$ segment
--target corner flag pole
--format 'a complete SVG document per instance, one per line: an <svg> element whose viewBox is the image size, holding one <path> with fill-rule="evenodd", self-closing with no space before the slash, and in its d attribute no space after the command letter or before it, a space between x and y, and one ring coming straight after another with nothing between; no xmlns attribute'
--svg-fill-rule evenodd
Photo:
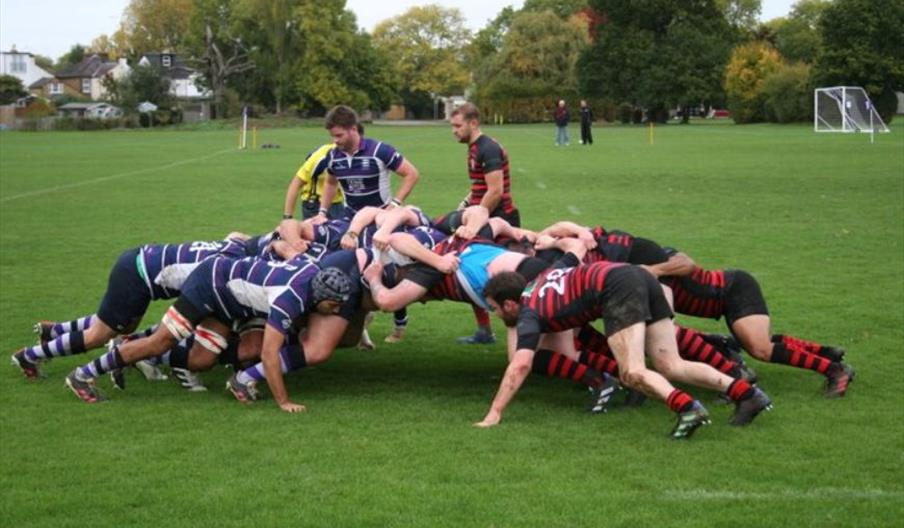
<svg viewBox="0 0 904 528"><path fill-rule="evenodd" d="M241 139L241 144L240 149L247 149L247 123L248 119L247 112L247 105L243 109L243 119Z"/></svg>

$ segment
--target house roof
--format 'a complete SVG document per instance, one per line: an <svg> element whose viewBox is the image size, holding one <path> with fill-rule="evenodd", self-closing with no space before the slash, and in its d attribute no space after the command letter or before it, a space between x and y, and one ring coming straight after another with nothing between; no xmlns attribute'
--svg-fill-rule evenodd
<svg viewBox="0 0 904 528"><path fill-rule="evenodd" d="M102 77L116 67L118 63L113 61L106 61L105 58L97 54L94 54L85 58L79 63L64 69L56 74L56 78L86 78L84 77L97 78Z"/></svg>
<svg viewBox="0 0 904 528"><path fill-rule="evenodd" d="M60 110L78 110L82 109L87 110L99 107L112 107L114 106L107 103L85 102L70 102L59 107Z"/></svg>
<svg viewBox="0 0 904 528"><path fill-rule="evenodd" d="M160 69L165 77L172 79L188 79L191 75L195 73L195 70L188 66L179 55L172 53L147 53L142 56L142 61L146 61L149 65ZM170 67L164 66L162 56L167 55L171 57Z"/></svg>
<svg viewBox="0 0 904 528"><path fill-rule="evenodd" d="M32 90L41 88L49 83L55 79L52 77L42 77L27 87Z"/></svg>

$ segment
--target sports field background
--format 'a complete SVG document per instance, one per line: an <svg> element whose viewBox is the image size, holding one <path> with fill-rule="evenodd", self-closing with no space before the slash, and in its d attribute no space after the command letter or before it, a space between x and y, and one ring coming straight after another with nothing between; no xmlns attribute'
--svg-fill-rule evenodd
<svg viewBox="0 0 904 528"><path fill-rule="evenodd" d="M657 127L653 146L644 127L596 127L593 147L555 148L553 126L486 127L510 152L514 195L526 227L538 228L560 219L617 228L682 249L707 268L734 267L751 271L761 283L772 313L774 330L843 346L858 374L846 398L832 402L821 398L822 378L809 372L751 361L776 408L743 430L726 425L731 409L711 403L715 395L692 389L708 405L715 422L686 443L665 438L674 418L661 403L589 417L583 390L560 380L531 377L497 428L479 431L470 425L484 416L505 365L504 346L466 347L453 342L474 329L469 307L446 302L412 306L410 328L402 344L383 344L392 316L379 316L372 332L378 351L339 350L331 362L287 378L290 393L309 408L305 415L282 414L270 399L244 407L221 389L230 372L220 368L203 375L210 392L188 394L172 382L150 383L131 370L127 392L114 392L106 378L98 383L112 401L99 405L84 405L62 386L65 374L95 354L51 361L44 381L28 382L11 366L0 367L0 524L7 526L600 526L895 526L904 515L904 128L897 123L871 146L866 135L817 135L807 126L703 124ZM0 133L0 351L7 355L32 342L31 324L38 319L66 320L95 311L110 267L122 250L144 243L215 239L233 230L259 234L278 223L287 182L308 152L329 139L321 128L260 130L258 142L280 144L275 150L237 151L234 131L193 132ZM395 145L422 173L411 200L433 215L453 209L468 189L464 151L445 126L370 127L367 133ZM722 322L683 319L700 329L724 331ZM156 322L166 304L154 304L145 322Z"/></svg>

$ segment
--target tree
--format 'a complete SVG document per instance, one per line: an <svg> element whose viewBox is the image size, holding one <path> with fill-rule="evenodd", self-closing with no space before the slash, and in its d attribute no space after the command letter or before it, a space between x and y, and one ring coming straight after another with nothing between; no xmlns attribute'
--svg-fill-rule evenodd
<svg viewBox="0 0 904 528"><path fill-rule="evenodd" d="M573 99L577 92L576 71L575 67L581 52L587 45L587 26L578 16L565 20L549 10L540 12L521 11L512 19L510 28L504 37L502 47L487 66L475 76L478 98L482 105L500 111L515 120L534 120L548 116L553 100L560 98Z"/></svg>
<svg viewBox="0 0 904 528"><path fill-rule="evenodd" d="M170 106L173 102L170 93L170 81L159 69L153 66L136 65L127 76L119 81L115 81L111 77L107 77L104 82L112 103L123 108L128 113L136 113L138 104L143 102L148 101L162 108Z"/></svg>
<svg viewBox="0 0 904 528"><path fill-rule="evenodd" d="M117 46L115 42L106 34L102 34L93 39L87 51L90 53L105 54L110 60L115 60L122 56L123 56L122 52Z"/></svg>
<svg viewBox="0 0 904 528"><path fill-rule="evenodd" d="M373 33L373 40L376 47L393 61L392 66L397 73L397 80L403 100L407 105L426 98L429 104L430 94L450 94L462 92L469 82L469 72L465 65L465 49L470 39L470 31L465 28L463 14L457 9L448 9L434 4L420 7L413 7L401 15L379 23Z"/></svg>
<svg viewBox="0 0 904 528"><path fill-rule="evenodd" d="M767 23L772 34L771 39L777 50L789 61L800 61L808 63L814 62L821 48L822 42L819 26L819 20L822 13L828 4L828 0L800 0L793 7L788 17L782 17L772 20Z"/></svg>
<svg viewBox="0 0 904 528"><path fill-rule="evenodd" d="M722 12L725 19L730 26L738 32L738 36L742 38L753 33L758 23L758 17L761 11L761 0L717 0L717 6Z"/></svg>
<svg viewBox="0 0 904 528"><path fill-rule="evenodd" d="M194 62L198 64L203 75L204 83L213 91L214 101L212 115L215 118L224 116L224 99L227 89L227 81L234 76L254 69L255 63L248 58L248 48L234 29L233 19L236 0L195 0L189 25L188 37L184 43L194 58Z"/></svg>
<svg viewBox="0 0 904 528"><path fill-rule="evenodd" d="M301 64L302 75L297 84L307 107L325 109L340 103L359 109L381 110L387 108L395 94L396 72L386 55L377 49L367 34L358 32L356 19L353 13L344 8L344 0L306 2L299 8L300 32L306 36L304 53Z"/></svg>
<svg viewBox="0 0 904 528"><path fill-rule="evenodd" d="M125 48L120 51L133 57L139 57L145 53L166 51L175 52L183 52L186 48L186 42L189 37L190 26L194 9L193 0L131 0L125 10L119 36L115 35L113 39L121 45L125 40Z"/></svg>
<svg viewBox="0 0 904 528"><path fill-rule="evenodd" d="M836 0L825 7L819 22L823 40L822 50L816 61L815 74L818 86L836 86L840 85L861 86L867 91L881 117L888 123L894 115L897 103L895 91L904 85L904 30L904 4L899 0Z"/></svg>
<svg viewBox="0 0 904 528"><path fill-rule="evenodd" d="M80 63L84 58L86 54L86 48L80 44L76 44L71 47L69 51L57 59L56 68L58 71Z"/></svg>
<svg viewBox="0 0 904 528"><path fill-rule="evenodd" d="M782 65L781 57L776 50L766 43L758 41L740 45L733 51L725 70L724 85L729 108L736 123L749 123L763 121L768 117L765 102L764 85L766 78L780 69Z"/></svg>
<svg viewBox="0 0 904 528"><path fill-rule="evenodd" d="M302 0L241 0L236 3L234 16L239 32L250 49L249 58L257 65L252 75L257 97L272 101L276 112L281 113L287 103L293 103L299 100L297 85L301 70L300 66L304 45L304 37L301 33L298 17L300 6L306 2Z"/></svg>
<svg viewBox="0 0 904 528"><path fill-rule="evenodd" d="M37 66L49 72L53 72L55 68L53 59L49 57L39 54L35 54L34 59Z"/></svg>
<svg viewBox="0 0 904 528"><path fill-rule="evenodd" d="M606 19L597 29L598 38L582 55L578 68L582 93L645 107L660 121L667 116L667 108L676 105L694 105L716 101L722 97L722 75L734 35L721 10L714 0L687 2L676 0L646 0L627 3L617 0L593 0L590 7Z"/></svg>
<svg viewBox="0 0 904 528"><path fill-rule="evenodd" d="M579 12L588 5L588 0L525 0L522 10L524 12L538 12L551 11L561 18L567 19Z"/></svg>
<svg viewBox="0 0 904 528"><path fill-rule="evenodd" d="M18 99L27 95L21 80L19 78L9 75L0 75L0 105L5 105L13 103Z"/></svg>

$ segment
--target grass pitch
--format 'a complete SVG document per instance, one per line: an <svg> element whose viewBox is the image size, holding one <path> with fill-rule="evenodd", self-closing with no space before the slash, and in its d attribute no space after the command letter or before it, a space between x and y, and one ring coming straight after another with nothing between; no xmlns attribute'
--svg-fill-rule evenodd
<svg viewBox="0 0 904 528"><path fill-rule="evenodd" d="M775 331L845 346L858 375L847 397L834 402L821 398L821 378L811 372L753 362L776 408L743 430L726 425L731 409L709 404L715 422L686 443L666 439L673 417L660 403L593 417L583 412L585 393L563 381L531 377L497 428L479 431L470 425L483 417L505 365L504 346L456 346L454 338L472 331L472 313L466 305L443 303L412 306L409 333L400 345L383 344L392 316L379 316L372 333L380 348L372 353L341 349L329 363L287 378L290 393L310 409L304 415L286 415L269 400L243 407L220 389L229 372L219 369L204 374L208 393L185 393L171 382L148 383L132 370L127 392L113 392L106 378L98 383L113 399L104 405L84 405L63 387L63 376L93 355L55 360L47 365L48 379L30 384L12 366L0 369L0 518L6 526L558 526L891 526L904 517L904 381L904 129L898 126L871 145L865 136L815 134L806 126L660 126L651 146L644 128L596 127L593 147L554 148L553 126L487 127L511 153L514 193L526 226L537 228L561 218L618 228L685 250L705 267L742 267L757 276L769 303ZM285 186L307 152L328 140L320 128L261 130L258 141L282 145L278 150L237 151L235 132L124 131L120 132L0 134L0 349L9 354L34 340L29 327L40 318L67 320L96 310L111 265L122 250L144 243L220 238L229 231L263 232L279 222ZM452 209L467 191L465 152L445 127L372 127L367 132L394 145L421 170L422 179L410 200L434 215ZM705 330L724 330L721 322L682 320ZM145 322L158 321L165 304L154 304ZM716 396L693 389L706 403Z"/></svg>

